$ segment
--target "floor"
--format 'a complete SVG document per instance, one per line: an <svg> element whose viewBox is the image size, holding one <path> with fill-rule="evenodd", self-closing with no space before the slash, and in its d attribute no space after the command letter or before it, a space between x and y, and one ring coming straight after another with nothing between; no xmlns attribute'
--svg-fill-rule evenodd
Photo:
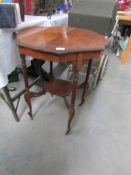
<svg viewBox="0 0 131 175"><path fill-rule="evenodd" d="M125 65L121 65L120 60L111 53L105 75L103 79L94 91L89 93L83 106L79 107L78 105L80 101L80 90L78 94L75 117L72 127L72 133L67 136L64 135L66 127L67 116L67 112L62 98L56 97L52 97L48 94L37 99L33 99L33 105L34 121L30 120L27 114L28 111L25 103L23 99L21 105L21 120L19 123L15 122L10 111L3 101L0 98L0 175L131 175L131 62Z"/></svg>

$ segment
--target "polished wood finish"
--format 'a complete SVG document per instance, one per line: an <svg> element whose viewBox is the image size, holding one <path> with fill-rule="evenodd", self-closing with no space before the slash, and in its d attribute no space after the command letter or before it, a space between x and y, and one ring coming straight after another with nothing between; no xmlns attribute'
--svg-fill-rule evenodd
<svg viewBox="0 0 131 175"><path fill-rule="evenodd" d="M108 39L105 38L101 35L97 33L93 32L89 30L73 28L57 27L44 28L42 27L35 27L20 32L18 36L17 37L17 42L19 46L34 50L35 50L47 53L52 53L58 55L62 55L68 53L73 53L97 51L103 50L105 46L108 42ZM64 48L64 50L60 50L59 48Z"/></svg>
<svg viewBox="0 0 131 175"><path fill-rule="evenodd" d="M22 65L24 73L24 77L25 85L26 89L25 98L30 109L29 113L32 119L31 98L36 95L29 91L28 84L27 76L26 67L24 59L24 56L27 55L34 57L35 59L46 60L50 61L50 68L52 68L52 62L63 63L71 63L74 68L74 77L72 83L62 80L55 80L52 76L47 87L43 91L43 95L47 91L53 94L64 97L64 100L69 112L66 135L71 131L71 123L74 116L75 110L74 108L75 104L76 95L77 87L79 72L81 68L86 61L89 60L89 67L87 71L86 83L83 89L82 102L83 103L85 98L86 88L88 81L91 65L93 59L99 59L101 53L109 43L109 40L102 35L96 33L89 30L80 29L76 28L54 27L49 28L39 27L32 27L34 28L27 29L20 32L17 36L17 44L19 47L20 53L22 56ZM66 97L71 92L71 103L67 102ZM50 71L52 75L52 70L50 70Z"/></svg>
<svg viewBox="0 0 131 175"><path fill-rule="evenodd" d="M68 96L71 92L72 87L72 83L64 80L54 79L52 79L47 85L47 91L51 93L52 94L63 97Z"/></svg>

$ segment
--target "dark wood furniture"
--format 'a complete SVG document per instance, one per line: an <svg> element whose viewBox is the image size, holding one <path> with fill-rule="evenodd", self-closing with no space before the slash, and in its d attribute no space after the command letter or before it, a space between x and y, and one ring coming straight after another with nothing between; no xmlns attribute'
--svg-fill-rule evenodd
<svg viewBox="0 0 131 175"><path fill-rule="evenodd" d="M109 43L109 40L104 37L104 36L89 30L75 28L55 27L46 28L42 27L36 27L27 29L18 33L17 38L17 45L19 46L19 50L21 55L22 65L26 90L25 95L25 99L30 109L29 114L32 120L32 113L31 98L34 97L39 96L48 92L63 97L66 105L68 109L69 114L66 135L71 131L71 123L74 116L74 112L75 112L74 108L76 96L77 85L79 72L81 68L85 62L89 61L89 65L87 71L86 82L84 86L82 95L81 104L84 102L87 85L92 62L93 59L99 59L101 53ZM74 68L74 77L72 83L67 81L57 79L57 80L52 77L49 82L46 88L44 86L41 92L37 93L29 90L28 79L26 67L25 56L27 55L32 56L33 58L41 60L47 60L51 62L64 63L71 63ZM72 102L68 103L65 97L71 93L71 101Z"/></svg>

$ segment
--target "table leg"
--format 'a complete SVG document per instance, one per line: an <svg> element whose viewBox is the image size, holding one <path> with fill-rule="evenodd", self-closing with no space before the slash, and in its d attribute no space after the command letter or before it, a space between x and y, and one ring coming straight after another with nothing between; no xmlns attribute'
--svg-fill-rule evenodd
<svg viewBox="0 0 131 175"><path fill-rule="evenodd" d="M73 119L75 111L74 107L75 107L76 93L77 89L78 77L79 73L76 69L75 71L73 81L72 94L71 99L71 103L68 108L69 112L68 123L67 124L67 128L66 135L68 135L71 131L71 123Z"/></svg>
<svg viewBox="0 0 131 175"><path fill-rule="evenodd" d="M27 73L26 65L25 56L23 55L21 56L22 66L24 79L25 87L25 92L24 96L25 100L27 103L29 108L29 112L28 113L31 119L33 119L32 113L32 109L31 100L32 96L29 90L28 76Z"/></svg>
<svg viewBox="0 0 131 175"><path fill-rule="evenodd" d="M25 87L25 92L24 96L25 100L26 101L29 108L29 112L28 113L31 119L33 119L32 110L32 106L31 101L32 97L38 97L46 93L45 88L44 90L44 86L40 92L33 92L29 90L30 88L28 81L28 78L26 65L25 56L23 55L21 55L22 66L24 79ZM38 72L40 75L39 75L41 79L42 79L40 71L38 69Z"/></svg>
<svg viewBox="0 0 131 175"><path fill-rule="evenodd" d="M87 88L89 77L91 69L92 63L92 59L90 59L88 65L86 76L86 77L85 81L83 85L83 90L81 100L80 106L81 105L83 104L85 100L85 96Z"/></svg>

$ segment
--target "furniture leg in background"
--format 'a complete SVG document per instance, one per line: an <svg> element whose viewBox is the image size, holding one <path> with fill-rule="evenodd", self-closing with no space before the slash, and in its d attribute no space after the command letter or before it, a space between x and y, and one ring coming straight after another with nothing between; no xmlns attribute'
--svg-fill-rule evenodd
<svg viewBox="0 0 131 175"><path fill-rule="evenodd" d="M121 62L122 64L126 64L129 58L129 52L131 52L131 35L128 40L128 43L126 48L121 57Z"/></svg>

